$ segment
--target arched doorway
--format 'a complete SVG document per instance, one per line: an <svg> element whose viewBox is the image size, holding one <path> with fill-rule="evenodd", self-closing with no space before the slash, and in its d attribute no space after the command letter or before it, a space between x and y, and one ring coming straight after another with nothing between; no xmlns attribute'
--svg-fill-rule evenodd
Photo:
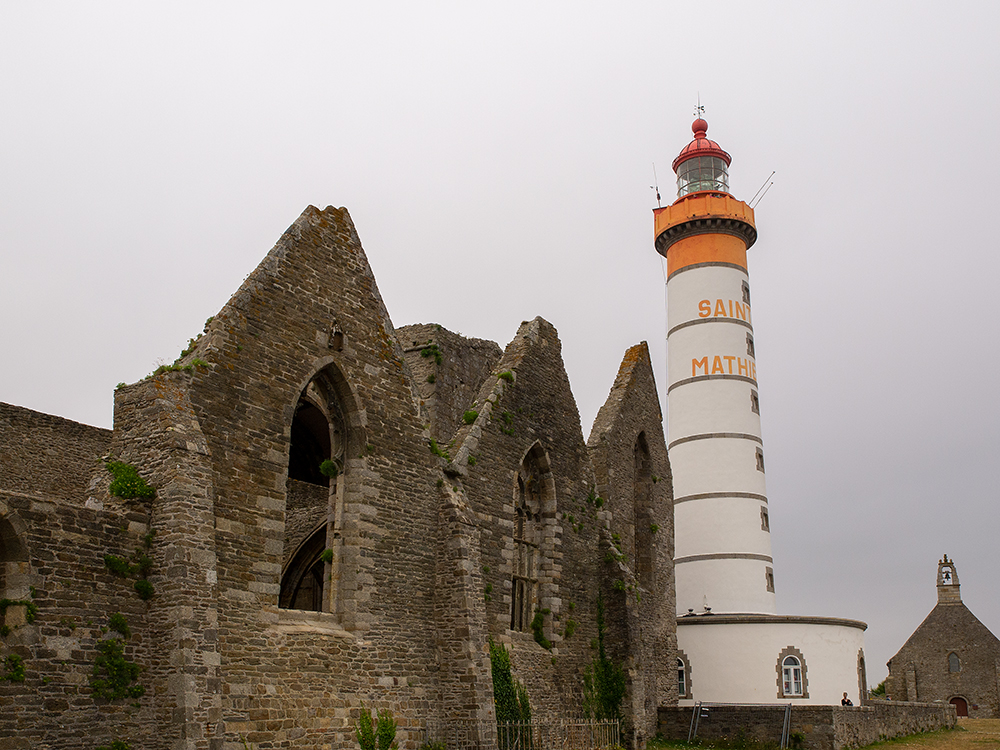
<svg viewBox="0 0 1000 750"><path fill-rule="evenodd" d="M958 697L954 697L948 702L956 707L957 716L962 717L968 717L968 703L964 698Z"/></svg>

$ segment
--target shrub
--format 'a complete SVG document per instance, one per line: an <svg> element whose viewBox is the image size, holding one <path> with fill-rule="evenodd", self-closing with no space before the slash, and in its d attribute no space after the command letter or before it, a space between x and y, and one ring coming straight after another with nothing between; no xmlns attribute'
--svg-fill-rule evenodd
<svg viewBox="0 0 1000 750"><path fill-rule="evenodd" d="M336 463L330 459L324 459L319 466L319 470L322 475L329 478L336 478L339 473L339 469Z"/></svg>
<svg viewBox="0 0 1000 750"><path fill-rule="evenodd" d="M510 654L502 644L497 644L490 638L488 642L494 695L496 719L498 723L509 722L531 722L531 712L527 692L522 683L512 676L511 669Z"/></svg>
<svg viewBox="0 0 1000 750"><path fill-rule="evenodd" d="M123 558L112 554L106 554L103 559L106 567L115 575L123 578L128 576L136 571L131 564Z"/></svg>
<svg viewBox="0 0 1000 750"><path fill-rule="evenodd" d="M509 383L514 383L514 376L512 372L508 370L509 371L504 371L498 374L498 379L501 379Z"/></svg>
<svg viewBox="0 0 1000 750"><path fill-rule="evenodd" d="M479 415L478 411L474 410L466 410L463 415L463 420L464 424L469 425L473 424L475 422Z"/></svg>
<svg viewBox="0 0 1000 750"><path fill-rule="evenodd" d="M599 593L597 598L596 619L598 635L596 643L598 653L591 664L584 671L584 702L583 707L585 715L598 720L621 720L620 708L625 695L625 677L623 669L608 656L605 648L606 626L604 616L604 605L603 598Z"/></svg>
<svg viewBox="0 0 1000 750"><path fill-rule="evenodd" d="M147 601L152 598L155 592L152 584L147 579L139 579L134 584L134 588L141 600Z"/></svg>
<svg viewBox="0 0 1000 750"><path fill-rule="evenodd" d="M421 356L425 358L433 357L437 366L443 363L443 356L439 347L435 344L430 344L421 350Z"/></svg>
<svg viewBox="0 0 1000 750"><path fill-rule="evenodd" d="M96 748L96 750L131 750L131 745L124 741L115 739L111 741L110 745L103 745Z"/></svg>
<svg viewBox="0 0 1000 750"><path fill-rule="evenodd" d="M110 629L119 633L126 639L130 638L131 633L126 618L120 613L113 613L109 619L109 627Z"/></svg>
<svg viewBox="0 0 1000 750"><path fill-rule="evenodd" d="M141 670L138 665L125 659L124 654L124 641L119 638L111 638L100 642L97 646L99 653L95 659L90 685L94 696L111 701L127 697L138 698L146 692L142 685L134 684Z"/></svg>
<svg viewBox="0 0 1000 750"><path fill-rule="evenodd" d="M387 709L381 709L377 711L377 719L372 716L370 709L362 706L361 715L356 725L356 734L361 750L389 750L396 747L394 742L397 729L397 723L394 719L391 711Z"/></svg>
<svg viewBox="0 0 1000 750"><path fill-rule="evenodd" d="M547 650L551 650L553 644L546 637L544 633L544 616L550 613L550 609L537 609L531 623L531 628L534 636L534 640L540 645Z"/></svg>
<svg viewBox="0 0 1000 750"><path fill-rule="evenodd" d="M26 669L22 657L16 654L10 654L5 657L3 665L5 671L0 675L0 679L11 682L24 682L26 677Z"/></svg>
<svg viewBox="0 0 1000 750"><path fill-rule="evenodd" d="M118 461L108 461L105 466L114 478L109 487L109 493L123 499L129 499L138 498L147 499L155 496L155 489L146 482L138 473L137 469L130 464Z"/></svg>
<svg viewBox="0 0 1000 750"><path fill-rule="evenodd" d="M325 563L333 563L333 551L331 548L327 548L322 552L319 559Z"/></svg>

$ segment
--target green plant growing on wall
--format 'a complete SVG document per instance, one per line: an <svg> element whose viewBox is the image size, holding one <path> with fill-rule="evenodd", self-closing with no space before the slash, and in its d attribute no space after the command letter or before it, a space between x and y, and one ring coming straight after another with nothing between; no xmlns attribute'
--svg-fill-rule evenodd
<svg viewBox="0 0 1000 750"><path fill-rule="evenodd" d="M498 379L504 380L505 382L513 384L514 380L514 375L510 370L501 372L497 375Z"/></svg>
<svg viewBox="0 0 1000 750"><path fill-rule="evenodd" d="M154 596L155 590L152 584L146 579L137 579L134 584L133 587L141 600L147 601Z"/></svg>
<svg viewBox="0 0 1000 750"><path fill-rule="evenodd" d="M431 374L426 377L426 382L430 384L434 384L436 381L436 377L434 373Z"/></svg>
<svg viewBox="0 0 1000 750"><path fill-rule="evenodd" d="M132 635L126 619L120 612L112 614L109 618L109 629L119 633L126 640Z"/></svg>
<svg viewBox="0 0 1000 750"><path fill-rule="evenodd" d="M97 747L96 750L131 750L131 745L124 741L116 739L111 741L110 745L102 745Z"/></svg>
<svg viewBox="0 0 1000 750"><path fill-rule="evenodd" d="M476 465L478 460L475 455L474 455L470 453L467 458L467 462L469 466L474 466Z"/></svg>
<svg viewBox="0 0 1000 750"><path fill-rule="evenodd" d="M523 684L513 677L509 651L501 644L497 644L490 638L488 642L493 686L496 718L498 725L511 722L522 722L527 723L531 721L531 710L527 692ZM508 750L516 744L509 732L499 732L500 750Z"/></svg>
<svg viewBox="0 0 1000 750"><path fill-rule="evenodd" d="M870 695L875 696L886 696L886 687L885 680L881 682L873 688L870 689Z"/></svg>
<svg viewBox="0 0 1000 750"><path fill-rule="evenodd" d="M537 643L547 650L551 650L553 644L546 637L544 633L544 616L550 614L550 608L536 610L531 623L531 629L533 633L534 639Z"/></svg>
<svg viewBox="0 0 1000 750"><path fill-rule="evenodd" d="M585 669L584 676L583 710L585 715L598 720L621 720L620 710L626 691L624 670L607 655L605 645L606 632L605 609L602 595L598 594L596 606L596 620L598 636L596 640L597 652L591 664Z"/></svg>
<svg viewBox="0 0 1000 750"><path fill-rule="evenodd" d="M361 750L390 750L396 747L395 738L398 723L394 720L392 712L387 709L378 709L377 718L372 716L370 709L362 707L360 716L355 728L357 737Z"/></svg>
<svg viewBox="0 0 1000 750"><path fill-rule="evenodd" d="M334 554L332 548L327 548L320 554L320 560L325 563L332 563Z"/></svg>
<svg viewBox="0 0 1000 750"><path fill-rule="evenodd" d="M430 344L421 349L421 356L424 358L429 358L433 357L437 365L441 365L443 361L443 355L437 344Z"/></svg>
<svg viewBox="0 0 1000 750"><path fill-rule="evenodd" d="M105 554L103 558L105 567L115 575L124 578L129 576L136 571L128 561L121 557L111 554Z"/></svg>
<svg viewBox="0 0 1000 750"><path fill-rule="evenodd" d="M473 424L475 422L479 415L478 411L474 410L466 410L463 415L463 420L464 424L469 425Z"/></svg>
<svg viewBox="0 0 1000 750"><path fill-rule="evenodd" d="M4 670L2 675L0 675L0 679L10 682L24 682L26 677L26 669L22 657L16 654L8 654L5 658L3 664Z"/></svg>
<svg viewBox="0 0 1000 750"><path fill-rule="evenodd" d="M155 489L146 482L138 473L136 467L122 461L106 461L106 469L112 474L113 479L109 487L110 494L123 499L132 499L136 498L147 499L155 497Z"/></svg>
<svg viewBox="0 0 1000 750"><path fill-rule="evenodd" d="M339 468L336 462L330 459L325 459L320 463L319 468L320 473L324 476L332 479L337 477L339 473Z"/></svg>
<svg viewBox="0 0 1000 750"><path fill-rule="evenodd" d="M450 457L446 450L442 449L438 444L436 440L432 438L429 441L430 452L435 455L444 459L450 462Z"/></svg>
<svg viewBox="0 0 1000 750"><path fill-rule="evenodd" d="M124 655L124 639L115 637L101 641L97 647L99 654L95 657L90 684L94 697L103 698L109 702L123 698L137 698L145 694L145 688L136 681L141 670L140 666L127 660Z"/></svg>

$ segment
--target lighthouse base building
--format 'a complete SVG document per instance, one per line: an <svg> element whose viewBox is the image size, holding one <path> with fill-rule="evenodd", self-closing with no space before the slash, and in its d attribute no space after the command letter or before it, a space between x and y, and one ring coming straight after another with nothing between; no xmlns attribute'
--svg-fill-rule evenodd
<svg viewBox="0 0 1000 750"><path fill-rule="evenodd" d="M674 480L676 601L678 618L678 687L681 706L697 702L839 704L845 696L858 706L865 695L864 623L846 619L777 615L756 364L747 250L757 239L753 208L729 194L730 155L705 135L709 124L699 117L692 126L695 137L673 161L679 197L672 205L655 209L655 247L667 261L668 449Z"/></svg>

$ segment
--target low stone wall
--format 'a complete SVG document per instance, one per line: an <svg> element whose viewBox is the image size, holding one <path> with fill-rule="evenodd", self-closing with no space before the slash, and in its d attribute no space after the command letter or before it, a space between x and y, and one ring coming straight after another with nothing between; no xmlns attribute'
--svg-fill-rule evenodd
<svg viewBox="0 0 1000 750"><path fill-rule="evenodd" d="M790 735L801 734L803 750L838 750L861 747L883 739L956 726L957 719L955 708L949 704L931 704L900 702L879 702L871 705L858 707L824 706L792 706ZM785 705L755 706L708 706L710 720L699 722L698 737L705 739L736 736L740 732L763 741L779 741ZM661 707L659 711L659 731L665 738L687 740L693 707Z"/></svg>

